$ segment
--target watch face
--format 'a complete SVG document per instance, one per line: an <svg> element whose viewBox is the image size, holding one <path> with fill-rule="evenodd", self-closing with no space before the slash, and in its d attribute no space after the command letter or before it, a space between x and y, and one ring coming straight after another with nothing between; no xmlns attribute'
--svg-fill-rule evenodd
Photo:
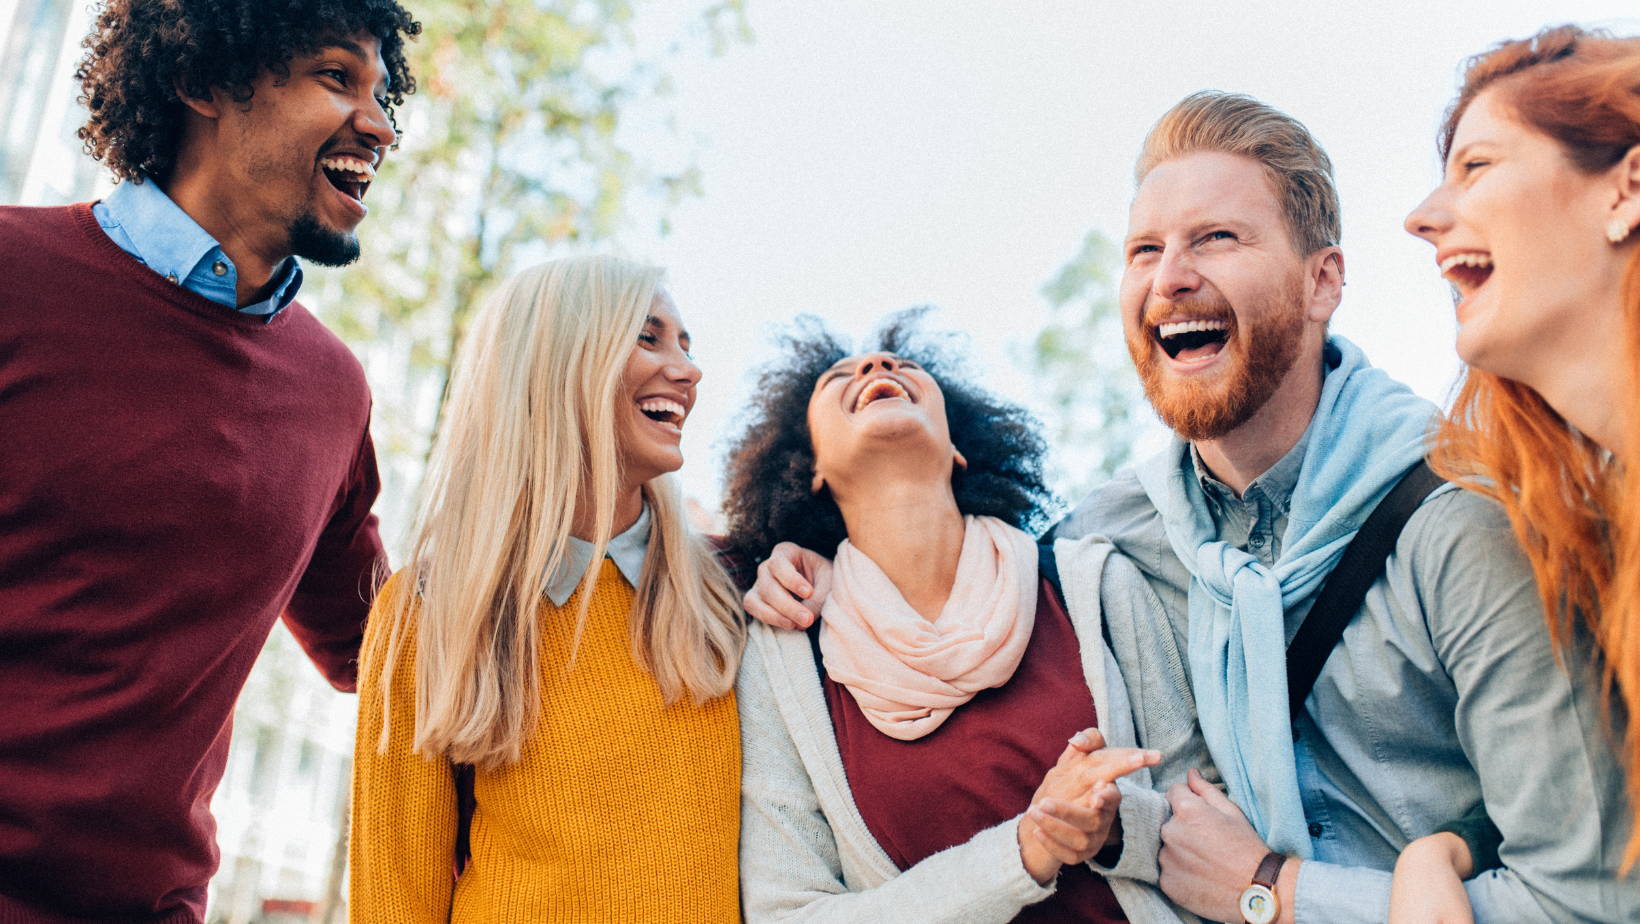
<svg viewBox="0 0 1640 924"><path fill-rule="evenodd" d="M1241 913L1247 924L1270 924L1277 918L1278 906L1274 894L1265 886L1254 884L1245 889L1241 895L1239 904Z"/></svg>

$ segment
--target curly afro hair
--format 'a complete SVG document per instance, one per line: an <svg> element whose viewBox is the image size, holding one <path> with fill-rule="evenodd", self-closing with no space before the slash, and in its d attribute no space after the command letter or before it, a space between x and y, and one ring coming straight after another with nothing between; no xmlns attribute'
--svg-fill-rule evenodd
<svg viewBox="0 0 1640 924"><path fill-rule="evenodd" d="M842 516L828 490L811 493L814 457L806 420L808 402L819 375L852 352L815 317L804 315L778 340L785 356L761 370L745 433L728 449L726 552L747 561L761 561L780 540L829 554L847 535ZM1044 525L1054 498L1044 482L1042 468L1046 447L1037 419L1024 409L988 394L963 378L962 364L950 336L930 334L919 327L925 307L891 314L868 349L887 351L918 363L941 384L952 442L969 463L953 472L952 486L958 508L965 515L993 516L1033 534Z"/></svg>
<svg viewBox="0 0 1640 924"><path fill-rule="evenodd" d="M105 162L118 177L139 181L144 175L164 179L172 171L185 110L177 92L204 99L213 88L227 91L233 100L244 104L252 98L251 82L264 71L288 77L288 61L316 51L331 39L367 32L377 37L390 82L386 106L389 119L415 87L404 53L405 39L420 34L421 26L394 0L108 0L83 44L87 51L76 72L90 119L77 133L90 157Z"/></svg>

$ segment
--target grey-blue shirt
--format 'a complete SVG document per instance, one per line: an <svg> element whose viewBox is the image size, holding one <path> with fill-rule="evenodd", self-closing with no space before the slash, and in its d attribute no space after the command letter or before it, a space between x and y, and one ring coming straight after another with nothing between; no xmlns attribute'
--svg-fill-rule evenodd
<svg viewBox="0 0 1640 924"><path fill-rule="evenodd" d="M1503 835L1502 866L1465 883L1478 921L1640 921L1640 879L1616 877L1631 818L1589 640L1579 637L1557 664L1530 569L1499 506L1477 494L1448 486L1432 494L1414 513L1362 607L1329 658L1295 727L1297 769L1314 858L1301 866L1293 909L1298 924L1377 924L1387 919L1392 866L1406 843L1460 817L1482 800ZM1054 532L1060 539L1103 534L1136 563L1158 597L1173 633L1155 633L1153 644L1178 648L1187 637L1189 573L1171 549L1159 516L1130 467L1089 497ZM1205 486L1219 537L1271 565L1277 555L1309 434L1239 496L1212 477L1193 449L1165 462L1189 467ZM1286 614L1289 640L1310 607L1307 601ZM1144 677L1128 673L1129 686L1143 685Z"/></svg>
<svg viewBox="0 0 1640 924"><path fill-rule="evenodd" d="M92 205L93 214L113 242L144 265L172 282L209 300L244 313L271 319L294 300L302 284L303 274L295 257L286 258L277 272L270 297L243 307L237 306L237 269L216 240L151 180L121 182L106 199Z"/></svg>

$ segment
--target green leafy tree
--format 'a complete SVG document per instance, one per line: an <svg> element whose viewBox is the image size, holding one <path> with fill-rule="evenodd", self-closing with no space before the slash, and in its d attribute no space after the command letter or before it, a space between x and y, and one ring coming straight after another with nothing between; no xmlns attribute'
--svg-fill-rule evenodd
<svg viewBox="0 0 1640 924"><path fill-rule="evenodd" d="M1134 445L1146 426L1143 396L1124 344L1116 288L1120 262L1115 246L1098 231L1089 231L1076 254L1043 286L1042 293L1052 308L1050 320L1030 344L1025 360L1043 387L1047 421L1054 455L1049 480L1060 496L1073 503L1132 459Z"/></svg>
<svg viewBox="0 0 1640 924"><path fill-rule="evenodd" d="M471 315L489 289L512 271L562 251L608 239L643 214L663 223L669 207L699 190L700 177L685 151L681 164L661 165L653 154L687 147L663 110L669 87L666 66L672 55L704 45L711 54L750 37L743 0L703 0L676 36L657 44L639 37L640 18L660 5L634 0L420 0L412 6L425 31L409 50L419 89L400 111L401 146L389 155L369 195L365 258L347 269L321 273L315 300L328 324L363 357L377 393L375 429L385 488L379 512L391 527L407 518L442 404L450 367ZM649 118L637 132L625 125L635 108Z"/></svg>

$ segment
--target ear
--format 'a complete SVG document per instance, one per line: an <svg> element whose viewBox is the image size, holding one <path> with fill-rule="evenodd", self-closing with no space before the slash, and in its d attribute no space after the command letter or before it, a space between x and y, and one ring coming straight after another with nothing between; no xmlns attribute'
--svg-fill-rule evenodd
<svg viewBox="0 0 1640 924"><path fill-rule="evenodd" d="M1612 243L1620 243L1624 238L1628 238L1640 223L1640 144L1630 148L1612 169L1616 185L1617 196L1608 218L1608 238L1617 237ZM1621 235L1613 232L1623 231Z"/></svg>
<svg viewBox="0 0 1640 924"><path fill-rule="evenodd" d="M216 119L220 117L222 110L218 91L212 90L209 97L201 98L192 96L186 92L179 82L173 82L173 89L179 100L184 106L200 116L209 119Z"/></svg>
<svg viewBox="0 0 1640 924"><path fill-rule="evenodd" d="M968 466L966 459L960 451L953 446L954 465L958 468L966 470Z"/></svg>
<svg viewBox="0 0 1640 924"><path fill-rule="evenodd" d="M1335 245L1320 249L1305 260L1311 289L1305 308L1307 321L1326 323L1336 310L1341 300L1345 277L1344 257L1340 248Z"/></svg>
<svg viewBox="0 0 1640 924"><path fill-rule="evenodd" d="M823 476L816 470L813 475L811 482L811 494L818 494L825 488L826 484Z"/></svg>

